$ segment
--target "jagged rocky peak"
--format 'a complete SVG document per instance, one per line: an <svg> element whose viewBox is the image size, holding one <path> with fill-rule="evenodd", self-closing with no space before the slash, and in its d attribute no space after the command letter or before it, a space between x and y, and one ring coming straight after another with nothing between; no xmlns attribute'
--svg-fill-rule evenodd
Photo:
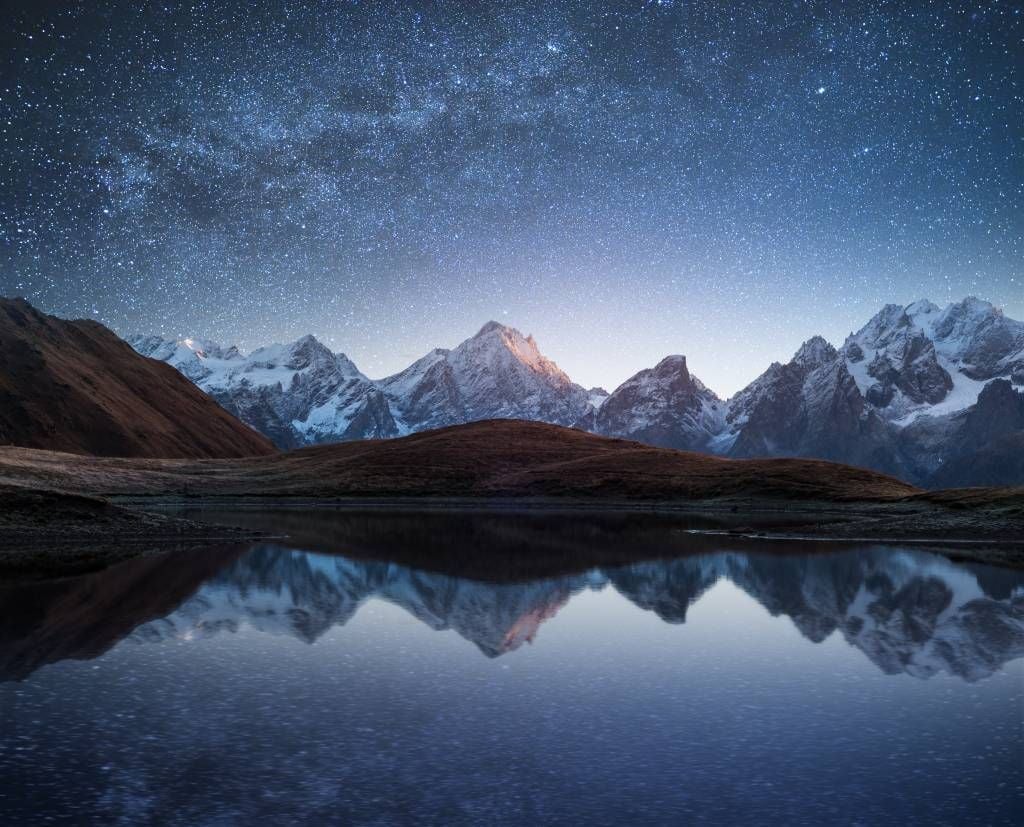
<svg viewBox="0 0 1024 827"><path fill-rule="evenodd" d="M689 397L696 396L720 402L717 396L711 391L696 377L691 374L688 368L686 357L682 355L671 355L664 358L652 368L640 371L617 388L610 396L605 405L623 397L649 393L667 402L685 402Z"/></svg>
<svg viewBox="0 0 1024 827"><path fill-rule="evenodd" d="M199 357L205 359L232 359L241 358L241 354L238 348L233 345L226 348L211 340L200 338L189 337L180 340L180 343L193 352Z"/></svg>
<svg viewBox="0 0 1024 827"><path fill-rule="evenodd" d="M983 380L1001 376L1016 377L1024 376L1024 323L1006 317L1002 310L985 301L970 297L948 307L937 316L931 326L932 337L943 355L957 363L960 372L974 380Z"/></svg>
<svg viewBox="0 0 1024 827"><path fill-rule="evenodd" d="M838 354L837 349L821 336L817 335L804 342L793 357L792 362L809 367L816 367L830 361L834 360Z"/></svg>
<svg viewBox="0 0 1024 827"><path fill-rule="evenodd" d="M451 351L444 349L434 349L400 372L382 379L376 383L389 396L410 400L415 395L422 395L427 386L426 377L433 375L432 384L444 380L439 377L446 372L447 358Z"/></svg>
<svg viewBox="0 0 1024 827"><path fill-rule="evenodd" d="M494 320L486 324L474 335L451 350L435 349L403 371L376 383L388 397L401 432L405 433L490 418L512 418L534 420L569 426L579 422L591 405L587 391L573 382L556 364L541 353L534 338Z"/></svg>
<svg viewBox="0 0 1024 827"><path fill-rule="evenodd" d="M515 332L513 328L507 326L494 320L490 320L484 324L473 338L480 338L492 333L498 333L503 335Z"/></svg>
<svg viewBox="0 0 1024 827"><path fill-rule="evenodd" d="M725 413L725 404L698 379L690 373L684 355L672 355L663 359L653 368L642 370L618 387L601 405L597 411L591 429L600 434L640 440L658 446L689 450L704 450L722 429Z"/></svg>
<svg viewBox="0 0 1024 827"><path fill-rule="evenodd" d="M684 355L674 354L665 357L651 369L650 374L656 377L678 377L686 381L690 381L690 375L688 370L686 357Z"/></svg>
<svg viewBox="0 0 1024 827"><path fill-rule="evenodd" d="M400 374L383 380L380 384L390 398L404 429L410 431L489 418L519 418L569 425L576 423L585 413L589 404L587 392L568 377L556 364L541 353L534 338L495 321L486 324L473 336L450 351L434 351Z"/></svg>
<svg viewBox="0 0 1024 827"><path fill-rule="evenodd" d="M166 361L160 354L174 355L178 350L181 356L193 355L199 359L229 359L240 358L241 354L236 346L224 347L213 340L191 336L174 339L158 335L134 335L125 339L138 353Z"/></svg>
<svg viewBox="0 0 1024 827"><path fill-rule="evenodd" d="M905 331L911 327L913 323L904 306L896 304L887 304L877 313L855 334L847 340L847 345L852 341L862 347L875 348L884 348Z"/></svg>
<svg viewBox="0 0 1024 827"><path fill-rule="evenodd" d="M942 413L950 413L974 403L985 381L998 377L1024 381L1024 324L1009 318L989 302L970 297L942 308L923 298L899 310L897 305L889 305L856 334L851 335L842 349L861 391L873 405L886 411L886 417L895 421L918 415L926 406L943 405Z"/></svg>
<svg viewBox="0 0 1024 827"><path fill-rule="evenodd" d="M252 369L282 369L293 371L321 370L325 371L340 370L346 375L353 375L359 373L354 364L343 354L335 354L310 333L288 344L275 344L257 349L250 354L247 361Z"/></svg>
<svg viewBox="0 0 1024 827"><path fill-rule="evenodd" d="M934 330L937 337L945 339L952 338L966 338L974 335L983 326L1003 317L1002 311L989 302L970 295L959 302L951 304L941 312L934 325Z"/></svg>
<svg viewBox="0 0 1024 827"><path fill-rule="evenodd" d="M917 322L924 318L940 312L941 308L936 304L925 298L922 298L912 303L905 308L906 314Z"/></svg>
<svg viewBox="0 0 1024 827"><path fill-rule="evenodd" d="M881 409L891 404L898 390L910 404L936 404L942 401L954 385L952 378L949 373L940 363L933 343L919 330L914 330L887 351L878 350L868 367L868 375L877 380L866 391L867 400Z"/></svg>
<svg viewBox="0 0 1024 827"><path fill-rule="evenodd" d="M859 331L848 338L841 350L859 390L869 404L882 411L887 419L899 419L925 405L934 405L943 401L954 387L954 382L928 333L931 323L939 312L937 307L926 300L920 300L905 307L893 304L886 306Z"/></svg>

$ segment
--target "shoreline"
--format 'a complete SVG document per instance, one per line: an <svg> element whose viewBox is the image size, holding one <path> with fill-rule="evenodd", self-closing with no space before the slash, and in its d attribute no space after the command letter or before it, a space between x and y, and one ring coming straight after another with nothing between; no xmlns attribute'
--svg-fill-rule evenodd
<svg viewBox="0 0 1024 827"><path fill-rule="evenodd" d="M360 557L359 549L321 547L316 541L317 521L329 523L332 514L370 516L387 521L389 515L406 520L420 514L443 520L445 514L470 519L556 519L561 515L586 525L587 517L680 519L670 530L694 538L694 548L671 551L668 556L714 552L717 543L765 544L764 553L809 551L832 554L862 545L911 546L956 560L1010 568L1024 568L1024 531L1007 537L1010 527L1004 519L982 519L983 527L964 525L964 519L978 514L919 504L907 504L736 501L686 502L640 502L550 498L380 497L311 498L307 497L184 497L172 495L126 496L104 499L36 490L24 493L59 502L68 497L76 507L84 502L98 513L86 519L61 520L61 513L47 513L44 524L21 524L0 506L0 578L31 579L70 576L100 569L131 558L191 549L276 541L323 553ZM527 547L517 560L482 549L482 558L469 567L476 574L518 566L530 569L532 552ZM370 556L430 569L435 563L429 554L403 548L391 550L374 550ZM626 549L614 553L618 564L641 562L659 554L649 548L631 553ZM565 563L585 569L588 551Z"/></svg>
<svg viewBox="0 0 1024 827"><path fill-rule="evenodd" d="M148 507L159 511L227 509L241 511L261 509L363 511L408 511L465 513L620 514L708 517L738 525L718 530L710 526L700 532L725 536L747 535L761 539L818 540L869 542L942 543L960 545L996 545L1019 549L1024 559L1024 520L983 509L953 509L922 501L866 502L835 503L812 500L781 501L758 499L741 499L681 501L596 500L583 498L364 497L323 498L266 496L218 497L186 497L156 495L149 497L110 497L111 501L130 507ZM1012 538L1004 536L1015 528L1021 532Z"/></svg>

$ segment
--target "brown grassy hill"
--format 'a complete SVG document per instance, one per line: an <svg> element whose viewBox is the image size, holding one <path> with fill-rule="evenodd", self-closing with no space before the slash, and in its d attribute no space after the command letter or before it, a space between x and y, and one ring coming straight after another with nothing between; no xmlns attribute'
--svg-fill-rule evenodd
<svg viewBox="0 0 1024 827"><path fill-rule="evenodd" d="M894 478L874 472L822 461L796 459L732 460L654 447L546 424L508 420L493 420L443 428L402 438L324 445L271 456L206 461L85 458L47 452L0 448L0 480L85 493L140 495L172 495L331 498L551 498L596 501L655 501L664 502L736 498L828 501L832 502L891 501L913 495L919 490Z"/></svg>
<svg viewBox="0 0 1024 827"><path fill-rule="evenodd" d="M262 465L261 484L282 492L338 496L371 494L385 496L426 496L557 497L638 500L704 499L736 496L836 500L893 499L916 491L912 486L878 473L821 461L788 459L758 460L732 460L649 446L540 423L509 420L492 420L419 433L402 439L316 447L295 451Z"/></svg>
<svg viewBox="0 0 1024 827"><path fill-rule="evenodd" d="M238 421L169 365L142 357L105 327L91 320L67 321L40 313L22 299L0 299L0 444L109 456L156 457L237 457L272 453L274 449L266 438Z"/></svg>

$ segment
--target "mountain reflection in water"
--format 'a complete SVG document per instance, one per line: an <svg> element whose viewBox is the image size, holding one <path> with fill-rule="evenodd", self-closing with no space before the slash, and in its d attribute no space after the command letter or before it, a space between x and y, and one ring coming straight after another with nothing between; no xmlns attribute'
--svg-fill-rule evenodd
<svg viewBox="0 0 1024 827"><path fill-rule="evenodd" d="M578 574L514 583L485 583L384 562L367 562L273 545L259 545L243 553L233 550L185 557L145 558L85 577L0 590L0 678L22 679L47 662L96 657L122 639L148 644L232 634L246 627L313 643L333 627L346 625L371 597L397 605L434 630L453 630L491 659L535 641L541 628L580 592L613 589L636 606L672 624L684 624L689 609L717 582L727 579L760 603L772 616L786 616L806 639L817 643L837 634L885 673L927 678L941 671L970 682L985 678L1024 653L1024 573L955 563L928 553L879 547L810 556L724 552L590 570Z"/></svg>
<svg viewBox="0 0 1024 827"><path fill-rule="evenodd" d="M1024 686L1024 572L961 564L917 549L774 543L692 535L680 521L650 515L356 514L253 512L250 521L289 536L288 543L152 554L86 576L0 586L0 824L217 824L672 825L683 824L1017 824L1024 783L1020 715Z"/></svg>

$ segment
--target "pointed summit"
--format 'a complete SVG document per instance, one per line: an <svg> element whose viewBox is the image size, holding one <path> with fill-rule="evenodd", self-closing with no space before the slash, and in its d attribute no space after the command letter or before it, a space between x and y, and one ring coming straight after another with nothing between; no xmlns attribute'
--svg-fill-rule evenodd
<svg viewBox="0 0 1024 827"><path fill-rule="evenodd" d="M594 425L595 432L606 435L633 439L659 446L687 450L705 450L713 436L721 430L724 409L719 398L689 372L685 356L676 354L665 357L653 367L639 372L620 385L598 408Z"/></svg>
<svg viewBox="0 0 1024 827"><path fill-rule="evenodd" d="M804 342L794 355L792 361L798 364L808 367L816 367L837 357L837 350L820 335L816 335Z"/></svg>
<svg viewBox="0 0 1024 827"><path fill-rule="evenodd" d="M887 304L877 313L853 337L861 347L882 347L903 329L909 327L912 323L903 306L896 304Z"/></svg>
<svg viewBox="0 0 1024 827"><path fill-rule="evenodd" d="M494 320L491 320L484 324L476 334L471 338L481 338L493 332L508 333L513 332L512 329Z"/></svg>
<svg viewBox="0 0 1024 827"><path fill-rule="evenodd" d="M556 364L541 353L534 338L493 320L488 322L474 335L451 350L435 350L400 373L380 381L379 385L391 401L405 429L414 431L491 418L527 419L573 426L588 409L588 392L573 382Z"/></svg>
<svg viewBox="0 0 1024 827"><path fill-rule="evenodd" d="M651 369L646 373L658 379L676 379L684 383L689 383L691 379L688 369L685 355L673 354L663 358Z"/></svg>

